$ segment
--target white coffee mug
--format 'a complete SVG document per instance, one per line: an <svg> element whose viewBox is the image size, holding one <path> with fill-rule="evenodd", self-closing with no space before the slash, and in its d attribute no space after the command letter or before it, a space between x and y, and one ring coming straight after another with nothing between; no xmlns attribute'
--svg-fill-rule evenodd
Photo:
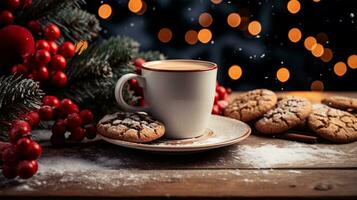
<svg viewBox="0 0 357 200"><path fill-rule="evenodd" d="M142 75L132 74L123 75L118 81L115 88L115 98L121 108L127 111L142 111L147 112L163 122L165 126L165 137L177 139L191 138L202 135L207 127L209 121L214 100L217 70L217 65L211 62L196 60L179 60L171 60L153 61L143 64L142 71ZM131 79L136 79L141 87L143 87L145 103L148 105L144 107L136 107L127 104L124 100L122 91L126 82Z"/></svg>

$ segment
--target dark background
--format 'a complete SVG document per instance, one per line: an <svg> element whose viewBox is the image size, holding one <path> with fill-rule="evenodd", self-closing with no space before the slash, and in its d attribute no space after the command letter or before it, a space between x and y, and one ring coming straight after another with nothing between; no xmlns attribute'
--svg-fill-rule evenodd
<svg viewBox="0 0 357 200"><path fill-rule="evenodd" d="M112 35L128 35L139 41L143 50L160 50L169 58L186 58L208 60L218 63L219 67L218 79L220 83L236 90L245 90L262 87L277 90L311 90L312 82L318 80L322 82L325 90L357 90L357 69L353 69L347 66L347 73L341 77L335 74L333 68L336 62L342 61L346 63L349 56L357 53L357 0L322 0L318 3L311 0L300 0L301 10L296 14L291 14L287 9L288 0L232 1L223 0L220 4L215 4L208 0L146 0L147 9L141 16L128 10L128 0L110 0L104 1L88 0L87 10L96 14L100 5L104 3L111 5L113 9L111 17L100 22L104 28L102 32L103 38ZM208 28L213 33L212 42L205 44L198 42L194 45L188 44L184 38L186 31L192 29L198 31L203 28L198 21L199 15L205 11L211 14L214 22ZM315 37L319 33L326 33L329 40L323 46L333 49L333 59L326 63L315 57L304 47L303 43L305 38L310 35ZM227 17L232 11L248 17L251 21L258 20L262 25L262 31L257 38L250 36L240 29L230 27L227 23ZM157 35L159 30L164 27L171 28L173 35L172 39L167 43L160 42ZM232 80L228 75L228 68L235 63L242 68L243 73L239 80ZM302 39L297 43L290 42L287 35L289 30L294 27L299 28L302 32ZM282 67L287 67L290 72L290 78L285 84L277 80L276 75L277 70Z"/></svg>

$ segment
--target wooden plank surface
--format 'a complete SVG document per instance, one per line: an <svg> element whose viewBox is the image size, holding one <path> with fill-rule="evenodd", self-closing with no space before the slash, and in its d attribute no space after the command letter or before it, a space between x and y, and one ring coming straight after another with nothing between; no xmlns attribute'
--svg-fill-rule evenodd
<svg viewBox="0 0 357 200"><path fill-rule="evenodd" d="M357 196L357 170L319 170L317 174L315 170L148 170L106 170L104 171L74 172L58 172L44 173L33 178L28 181L8 181L7 183L1 181L1 186L0 195L5 196L45 196L49 197L54 196L60 197L67 196L81 197L85 196L116 197L195 197L226 197L273 198L277 199L322 197L324 199L329 199L335 197L343 197L343 199L352 199Z"/></svg>

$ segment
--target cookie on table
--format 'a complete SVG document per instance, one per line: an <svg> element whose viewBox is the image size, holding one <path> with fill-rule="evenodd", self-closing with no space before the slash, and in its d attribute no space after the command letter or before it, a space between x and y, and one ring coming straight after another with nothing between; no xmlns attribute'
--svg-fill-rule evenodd
<svg viewBox="0 0 357 200"><path fill-rule="evenodd" d="M308 118L307 123L310 129L317 133L322 137L330 141L337 143L347 143L357 141L357 117L345 111L344 111L326 106L322 106L318 104L313 106L313 110Z"/></svg>
<svg viewBox="0 0 357 200"><path fill-rule="evenodd" d="M260 119L255 123L255 128L260 132L264 134L274 134L281 133L303 123L304 121L309 115L312 109L311 103L306 98L300 97L288 96L290 97L283 98L279 101L274 109L270 110Z"/></svg>
<svg viewBox="0 0 357 200"><path fill-rule="evenodd" d="M265 89L257 89L242 94L237 97L228 105L224 111L224 115L228 117L247 122L254 120L260 117L275 106L277 102L277 97L275 93L269 90Z"/></svg>
<svg viewBox="0 0 357 200"><path fill-rule="evenodd" d="M331 107L336 108L343 110L350 111L357 111L357 98L353 98L341 96L333 96L326 98L322 100L322 103Z"/></svg>
<svg viewBox="0 0 357 200"><path fill-rule="evenodd" d="M97 128L98 132L102 135L109 138L127 141L141 143L150 142L159 138L163 136L165 132L165 128L163 123L155 120L148 115L143 113L118 112L110 115L107 115L102 119L98 122Z"/></svg>

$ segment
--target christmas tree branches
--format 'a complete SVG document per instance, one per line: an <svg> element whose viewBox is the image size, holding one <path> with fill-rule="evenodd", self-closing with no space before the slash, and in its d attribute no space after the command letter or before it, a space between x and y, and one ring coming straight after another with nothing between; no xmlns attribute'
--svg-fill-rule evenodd
<svg viewBox="0 0 357 200"><path fill-rule="evenodd" d="M38 83L30 79L23 79L20 77L15 77L12 75L5 77L0 77L0 131L2 132L7 129L6 122L10 122L11 120L16 119L19 115L31 110L39 108L41 104L41 99L44 94L40 88Z"/></svg>

